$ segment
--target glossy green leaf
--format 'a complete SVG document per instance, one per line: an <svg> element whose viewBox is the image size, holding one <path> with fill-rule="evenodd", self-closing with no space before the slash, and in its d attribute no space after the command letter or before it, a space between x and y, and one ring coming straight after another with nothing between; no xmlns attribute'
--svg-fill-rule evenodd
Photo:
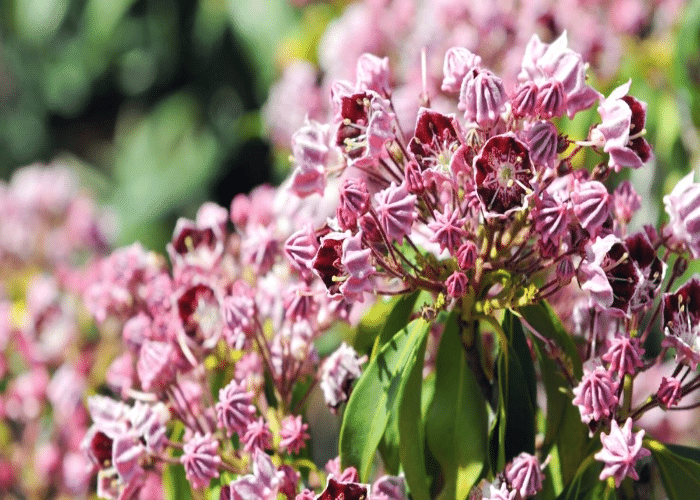
<svg viewBox="0 0 700 500"><path fill-rule="evenodd" d="M398 421L400 462L410 491L414 500L428 500L430 496L428 486L429 481L426 471L424 453L424 432L422 423L421 406L422 373L427 335L425 335L417 348L412 351L400 382L398 399L399 403Z"/></svg>
<svg viewBox="0 0 700 500"><path fill-rule="evenodd" d="M582 362L574 342L555 313L545 301L518 309L518 311L529 325L538 333L544 337L553 340L561 349L573 373L574 377L581 379L583 373L582 368Z"/></svg>
<svg viewBox="0 0 700 500"><path fill-rule="evenodd" d="M669 500L684 500L692 498L697 498L700 493L700 463L675 453L665 445L653 439L645 439L645 447L651 450L653 456L658 466L665 490L668 496Z"/></svg>
<svg viewBox="0 0 700 500"><path fill-rule="evenodd" d="M436 360L435 391L426 419L427 443L432 453L440 465L444 478L444 487L440 495L440 499L465 498L482 473L487 453L487 415L486 404L475 378L467 363L461 342L457 317L454 312L448 320L439 347Z"/></svg>
<svg viewBox="0 0 700 500"><path fill-rule="evenodd" d="M561 494L557 498L557 500L616 500L616 496L615 489L606 481L602 481L598 478L603 467L602 463L594 460L593 456L589 456L580 466L572 479Z"/></svg>
<svg viewBox="0 0 700 500"><path fill-rule="evenodd" d="M192 493L190 485L186 477L184 467L179 464L166 464L163 471L163 491L165 500L192 500Z"/></svg>
<svg viewBox="0 0 700 500"><path fill-rule="evenodd" d="M590 446L591 440L588 436L588 429L581 421L579 411L571 402L571 398L566 392L568 387L566 379L557 363L549 357L544 342L537 336L533 334L532 339L538 358L539 366L547 400L545 431L542 452L547 455L553 447L557 447L558 466L554 473L558 475L557 485L565 485L572 479ZM569 370L580 376L581 364L580 358L573 342L552 310L544 301L539 304L525 307L518 310L527 322L539 335L552 340L560 347L566 358ZM556 494L562 493L557 487Z"/></svg>
<svg viewBox="0 0 700 500"><path fill-rule="evenodd" d="M399 331L406 326L413 311L420 292L416 291L412 294L399 297L395 300L392 308L388 315L380 333L377 337L370 360L374 358L381 348L387 342ZM393 409L389 413L389 417L385 431L379 446L379 450L387 472L394 475L398 474L400 462L399 447L399 427L398 423L399 407L399 401L397 397Z"/></svg>
<svg viewBox="0 0 700 500"><path fill-rule="evenodd" d="M534 453L535 435L536 382L533 361L519 318L507 310L503 320L503 330L509 345L503 347L497 361L497 366L499 397L498 433L499 445L499 454L496 462L497 470L501 470L506 463L522 452ZM509 354L505 357L505 348ZM501 439L503 443L501 451L500 446Z"/></svg>
<svg viewBox="0 0 700 500"><path fill-rule="evenodd" d="M375 358L370 361L354 388L348 401L344 414L340 434L340 454L343 467L352 466L357 468L361 481L367 481L376 450L387 426L389 415L399 397L402 380L410 375L412 366L408 365L426 340L430 324L422 319L417 319L398 332L392 339L383 346Z"/></svg>

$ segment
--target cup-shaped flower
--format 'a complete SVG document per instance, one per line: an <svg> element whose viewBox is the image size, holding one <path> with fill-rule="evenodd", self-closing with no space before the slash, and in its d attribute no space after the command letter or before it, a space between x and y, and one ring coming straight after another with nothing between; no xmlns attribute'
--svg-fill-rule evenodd
<svg viewBox="0 0 700 500"><path fill-rule="evenodd" d="M421 108L418 114L414 135L409 144L409 148L422 170L430 169L446 177L450 176L450 166L452 157L460 145L454 122L454 116L447 116L429 109Z"/></svg>
<svg viewBox="0 0 700 500"><path fill-rule="evenodd" d="M533 193L531 182L534 177L534 171L527 146L510 133L491 137L485 144L479 154L474 160L474 172L477 195L486 218L503 218L515 212L523 210L527 207L529 200Z"/></svg>
<svg viewBox="0 0 700 500"><path fill-rule="evenodd" d="M700 361L700 277L695 276L673 293L664 294L663 320L664 330L664 338L661 346L668 347L676 348L676 360L680 363L688 364L694 371Z"/></svg>
<svg viewBox="0 0 700 500"><path fill-rule="evenodd" d="M642 447L642 442L645 431L641 430L636 433L632 433L633 420L629 417L621 429L616 420L612 420L610 434L601 433L601 441L604 448L594 455L595 459L604 463L604 467L600 475L600 481L613 476L617 488L623 479L628 476L634 479L640 479L635 468L636 461L650 455L650 451Z"/></svg>
<svg viewBox="0 0 700 500"><path fill-rule="evenodd" d="M573 404L578 406L581 416L582 421L587 424L593 421L599 421L604 417L609 417L618 402L618 398L616 394L619 383L613 380L610 373L601 366L599 366L592 370L585 369L583 377L581 381L573 390L575 396Z"/></svg>
<svg viewBox="0 0 700 500"><path fill-rule="evenodd" d="M361 373L361 366L366 360L366 356L359 357L353 348L343 342L339 348L325 360L322 368L320 385L326 402L331 408L335 409L344 401L348 399L352 384L354 380L360 377Z"/></svg>
<svg viewBox="0 0 700 500"><path fill-rule="evenodd" d="M183 447L183 453L180 458L180 462L184 465L186 477L194 489L206 487L213 478L219 477L218 469L222 460L218 454L218 441L209 433L204 434L196 433L193 437L186 442Z"/></svg>
<svg viewBox="0 0 700 500"><path fill-rule="evenodd" d="M693 171L677 183L671 193L663 198L666 211L669 215L670 221L668 228L674 240L686 247L694 258L700 258L700 183L693 182Z"/></svg>

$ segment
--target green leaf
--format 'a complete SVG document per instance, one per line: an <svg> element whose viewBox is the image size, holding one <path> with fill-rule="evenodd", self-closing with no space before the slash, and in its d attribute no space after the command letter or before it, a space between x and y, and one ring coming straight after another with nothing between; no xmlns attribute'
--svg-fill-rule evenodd
<svg viewBox="0 0 700 500"><path fill-rule="evenodd" d="M163 490L165 500L192 500L192 493L190 485L186 477L184 467L179 464L166 464L163 470Z"/></svg>
<svg viewBox="0 0 700 500"><path fill-rule="evenodd" d="M669 500L684 500L692 498L696 498L700 489L700 463L675 453L662 443L652 439L644 439L645 446L650 449L655 460L658 465L660 474Z"/></svg>
<svg viewBox="0 0 700 500"><path fill-rule="evenodd" d="M594 460L592 454L581 464L576 473L563 492L557 498L557 500L612 500L616 499L615 489L606 481L600 481L599 476L604 464Z"/></svg>
<svg viewBox="0 0 700 500"><path fill-rule="evenodd" d="M416 351L420 349L427 337L429 329L429 323L422 319L417 319L398 332L392 339L383 346L375 358L371 360L352 391L345 410L341 427L339 444L342 467L355 466L359 473L361 481L367 482L375 452L387 426L389 415L399 397L402 379L409 376L414 365L408 366L412 359L415 363Z"/></svg>
<svg viewBox="0 0 700 500"><path fill-rule="evenodd" d="M502 324L508 346L501 346L501 352L497 361L499 400L497 433L492 434L492 449L496 448L493 439L498 439L498 453L494 465L497 470L502 470L506 463L522 452L534 453L535 435L536 382L533 362L520 321L511 311L506 311ZM508 356L504 355L507 349Z"/></svg>
<svg viewBox="0 0 700 500"><path fill-rule="evenodd" d="M482 473L487 453L487 416L486 403L481 393L475 377L467 364L462 346L456 312L448 319L438 350L436 362L435 391L426 421L426 430L428 447L440 465L444 478L444 487L440 495L440 499L465 498Z"/></svg>
<svg viewBox="0 0 700 500"><path fill-rule="evenodd" d="M582 366L582 362L575 344L557 316L545 300L541 302L518 309L518 311L530 326L538 333L544 337L552 340L561 348L563 353L566 357L575 378L580 379L583 373Z"/></svg>
<svg viewBox="0 0 700 500"><path fill-rule="evenodd" d="M388 315L380 333L376 339L370 360L374 359L381 348L399 331L406 326L421 291L417 291L412 294L403 296L396 299L391 310ZM388 473L396 475L399 471L400 460L399 449L399 426L398 422L399 408L399 402L397 398L388 419L386 429L379 446L379 450Z"/></svg>
<svg viewBox="0 0 700 500"><path fill-rule="evenodd" d="M571 402L571 397L567 393L567 382L558 365L548 355L544 342L533 334L532 339L538 358L539 366L547 400L545 435L541 452L546 455L556 446L559 467L555 468L554 473L558 475L557 485L565 485L571 480L585 456L586 451L592 442L588 435L588 429L581 421L579 411ZM580 359L573 343L554 314L545 302L532 306L519 309L525 319L540 335L554 340L571 362L570 366L574 372L580 369ZM558 488L554 491L558 494L562 492Z"/></svg>
<svg viewBox="0 0 700 500"><path fill-rule="evenodd" d="M421 404L422 373L427 335L425 335L417 348L413 350L409 359L400 384L398 397L399 405L398 420L399 442L399 452L401 464L409 489L414 500L428 500L430 496L428 486L429 482L426 470L424 452L424 429L422 425Z"/></svg>

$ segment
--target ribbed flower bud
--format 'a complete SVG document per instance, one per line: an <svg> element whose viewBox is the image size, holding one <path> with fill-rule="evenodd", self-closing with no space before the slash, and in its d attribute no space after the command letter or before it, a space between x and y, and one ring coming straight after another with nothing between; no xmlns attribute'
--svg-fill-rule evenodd
<svg viewBox="0 0 700 500"><path fill-rule="evenodd" d="M527 133L527 142L530 152L530 157L535 164L545 166L549 168L554 168L554 162L557 156L558 138L558 133L556 127L550 121L539 121L534 123Z"/></svg>
<svg viewBox="0 0 700 500"><path fill-rule="evenodd" d="M618 383L612 379L611 374L600 365L593 370L585 370L584 375L581 381L573 390L575 397L572 404L578 405L582 421L587 424L594 420L598 421L605 417L609 417L618 402L616 392L618 388Z"/></svg>
<svg viewBox="0 0 700 500"><path fill-rule="evenodd" d="M460 47L452 47L446 51L443 66L443 79L441 89L445 92L459 92L464 78L471 70L480 68L482 60L480 56L474 54L466 48Z"/></svg>
<svg viewBox="0 0 700 500"><path fill-rule="evenodd" d="M534 116L537 102L537 98L539 89L534 82L529 81L520 85L516 90L514 94L511 98L511 106L514 116L519 118L529 116Z"/></svg>
<svg viewBox="0 0 700 500"><path fill-rule="evenodd" d="M473 241L469 240L460 246L457 252L457 259L459 267L464 270L468 270L473 268L477 258L478 252L476 245Z"/></svg>
<svg viewBox="0 0 700 500"><path fill-rule="evenodd" d="M374 197L377 215L381 226L389 241L398 241L401 245L405 236L411 233L413 222L417 218L417 214L415 205L416 201L416 196L409 193L405 183L397 186L393 183L389 187L377 193Z"/></svg>
<svg viewBox="0 0 700 500"><path fill-rule="evenodd" d="M229 384L219 390L219 400L215 405L218 427L224 429L229 437L235 432L242 438L249 423L252 421L255 414L255 408L252 404L253 393L246 390L244 381L239 382L232 380Z"/></svg>
<svg viewBox="0 0 700 500"><path fill-rule="evenodd" d="M541 471L539 462L536 456L523 452L514 458L511 464L506 470L505 474L512 488L518 491L522 499L536 495L542 488L542 483L544 476Z"/></svg>
<svg viewBox="0 0 700 500"><path fill-rule="evenodd" d="M467 276L463 272L455 271L448 277L445 283L448 295L453 298L458 298L464 295L466 292L468 284L468 280Z"/></svg>
<svg viewBox="0 0 700 500"><path fill-rule="evenodd" d="M540 116L548 119L554 117L559 117L563 115L566 109L566 102L562 84L558 81L554 79L553 78L540 85L537 97L536 106L536 113Z"/></svg>
<svg viewBox="0 0 700 500"><path fill-rule="evenodd" d="M657 393L657 397L663 406L667 409L672 406L677 405L682 397L681 391L682 387L681 381L673 377L669 378L663 377Z"/></svg>
<svg viewBox="0 0 700 500"><path fill-rule="evenodd" d="M213 478L219 477L218 467L220 466L221 460L218 454L218 441L215 440L210 433L203 435L196 433L191 439L184 444L180 461L183 465L185 469L186 477L194 489L206 487Z"/></svg>
<svg viewBox="0 0 700 500"><path fill-rule="evenodd" d="M634 375L638 368L643 367L642 357L645 351L640 345L638 338L631 338L624 336L613 338L610 342L607 352L601 358L610 363L609 372L617 372L620 381L625 374Z"/></svg>
<svg viewBox="0 0 700 500"><path fill-rule="evenodd" d="M502 80L487 70L478 71L473 69L464 79L461 87L459 105L459 109L464 110L464 116L467 121L475 123L482 128L490 128L495 125L505 108L506 95Z"/></svg>

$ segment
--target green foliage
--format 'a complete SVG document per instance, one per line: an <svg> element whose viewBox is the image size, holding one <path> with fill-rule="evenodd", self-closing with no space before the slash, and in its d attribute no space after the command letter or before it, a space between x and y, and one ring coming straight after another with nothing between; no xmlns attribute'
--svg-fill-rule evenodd
<svg viewBox="0 0 700 500"><path fill-rule="evenodd" d="M422 319L418 319L411 322L382 347L375 358L371 360L353 390L346 407L340 433L340 452L343 468L352 465L357 468L362 481L368 480L375 453L389 421L389 414L396 411L396 406L398 401L399 412L407 412L404 416L399 415L399 436L408 439L407 433L415 429L415 424L402 419L420 419L420 383L416 388L416 373L420 376L424 359L420 356L424 351L430 324ZM415 498L427 498L427 486L422 483L425 473L417 474L412 465L407 466L404 461L420 461L422 457L401 455L402 464L406 473L407 481ZM419 448L422 444L408 442L400 444L400 454L408 453ZM418 393L414 394L407 395L407 388ZM420 439L420 433L410 439Z"/></svg>
<svg viewBox="0 0 700 500"><path fill-rule="evenodd" d="M682 447L674 447L673 450L658 441L651 439L644 439L645 447L650 449L658 467L669 500L684 500L697 497L700 490L700 462L696 461L700 454L700 450Z"/></svg>
<svg viewBox="0 0 700 500"><path fill-rule="evenodd" d="M439 498L446 500L456 498L465 498L472 487L484 473L487 451L487 416L486 403L481 393L475 377L467 364L461 342L457 313L452 313L447 322L441 339L436 361L435 392L426 419L426 431L428 447L441 467L444 482L444 486Z"/></svg>
<svg viewBox="0 0 700 500"><path fill-rule="evenodd" d="M192 500L192 491L189 483L186 477L184 467L179 464L166 464L163 471L163 490L165 500Z"/></svg>
<svg viewBox="0 0 700 500"><path fill-rule="evenodd" d="M496 419L492 427L490 436L491 466L494 471L501 471L507 462L522 452L534 453L535 435L536 385L534 366L520 320L510 311L505 312L502 327L508 345L501 345L501 351L497 360L498 401Z"/></svg>
<svg viewBox="0 0 700 500"><path fill-rule="evenodd" d="M616 496L615 489L607 482L600 481L599 476L604 464L594 460L592 454L581 464L571 481L564 490L557 498L557 500L616 500Z"/></svg>
<svg viewBox="0 0 700 500"><path fill-rule="evenodd" d="M558 467L549 467L556 476L556 484L565 485L572 479L584 457L591 440L588 436L588 429L581 421L579 411L571 402L572 397L566 380L559 365L550 357L549 350L541 339L533 335L532 340L536 353L547 400L547 406L545 426L545 435L541 451L546 455L556 448ZM581 361L571 338L566 332L555 314L544 301L538 304L521 308L519 311L530 326L545 338L550 339L560 348L564 358L561 363L567 365L567 369L571 369L576 377L580 377L582 369Z"/></svg>

